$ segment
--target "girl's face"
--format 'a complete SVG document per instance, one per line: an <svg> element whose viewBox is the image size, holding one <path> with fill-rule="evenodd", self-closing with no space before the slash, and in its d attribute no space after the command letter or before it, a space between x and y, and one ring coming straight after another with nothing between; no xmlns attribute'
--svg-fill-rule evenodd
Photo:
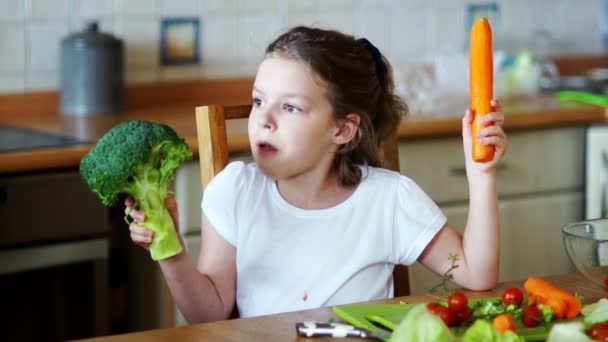
<svg viewBox="0 0 608 342"><path fill-rule="evenodd" d="M306 65L298 60L271 56L266 58L259 67L254 84L252 93L253 105L248 124L248 129L251 148L254 158L262 170L275 180L285 180L312 173L317 170L329 170L333 161L338 146L334 139L337 129L332 116L332 108L327 96L327 90L324 82Z"/></svg>

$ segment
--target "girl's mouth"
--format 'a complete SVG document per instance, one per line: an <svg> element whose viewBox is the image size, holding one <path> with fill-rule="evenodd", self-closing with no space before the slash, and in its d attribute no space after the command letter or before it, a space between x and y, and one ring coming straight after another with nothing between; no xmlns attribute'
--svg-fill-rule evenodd
<svg viewBox="0 0 608 342"><path fill-rule="evenodd" d="M274 153L278 151L277 148L270 144L266 142L260 142L256 145L258 146L258 150L261 155L268 155Z"/></svg>

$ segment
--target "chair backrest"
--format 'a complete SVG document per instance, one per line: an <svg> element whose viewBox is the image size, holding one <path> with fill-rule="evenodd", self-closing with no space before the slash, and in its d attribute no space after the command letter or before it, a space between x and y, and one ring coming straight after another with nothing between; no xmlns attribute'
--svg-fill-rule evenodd
<svg viewBox="0 0 608 342"><path fill-rule="evenodd" d="M198 145L201 176L201 183L204 189L214 176L222 170L228 164L228 143L226 127L226 121L232 119L247 118L251 110L251 105L233 105L229 106L215 105L196 107L196 118ZM399 171L399 164L398 141L396 134L383 143L383 162L385 167L395 171ZM407 267L403 266L396 266L393 274L395 287L395 296L402 296L409 295L409 279Z"/></svg>

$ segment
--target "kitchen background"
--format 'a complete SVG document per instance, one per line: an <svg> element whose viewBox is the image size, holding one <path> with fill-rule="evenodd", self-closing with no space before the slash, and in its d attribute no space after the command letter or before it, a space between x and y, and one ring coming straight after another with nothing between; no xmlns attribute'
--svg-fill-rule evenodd
<svg viewBox="0 0 608 342"><path fill-rule="evenodd" d="M102 31L113 33L125 42L126 83L161 81L200 78L230 78L253 75L264 48L271 39L291 25L306 24L334 28L366 37L379 47L397 67L413 62L418 63L441 51L463 52L468 34L466 7L472 3L490 3L485 1L445 0L307 0L34 0L0 0L0 93L58 89L59 85L59 41L70 33L82 30L87 21L98 20ZM544 39L542 54L583 54L600 52L606 47L602 41L602 33L605 29L606 2L598 0L582 0L574 2L569 0L497 0L498 14L494 23L496 48L512 53L525 48L539 49L538 37ZM159 54L161 19L168 17L199 17L201 22L201 63L194 66L161 66Z"/></svg>
<svg viewBox="0 0 608 342"><path fill-rule="evenodd" d="M597 55L608 52L608 0L498 0L494 1L458 0L221 0L0 0L0 95L59 89L60 41L71 33L83 30L86 23L98 20L102 32L110 32L125 42L125 79L128 84L159 83L191 79L223 79L252 77L266 45L289 26L304 24L337 29L370 39L389 59L397 71L398 82L406 77L408 69L427 70L422 65L431 64L440 68L436 75L449 77L441 85L457 84L465 87L468 26L468 10L471 5L486 6L496 5L497 13L491 18L498 58L522 55L528 49L537 60L544 56ZM69 274L65 279L80 279L74 283L82 293L70 293L72 301L86 303L74 306L75 316L103 302L96 298L110 297L108 306L95 309L102 313L109 311L108 330L113 333L155 328L165 325L167 308L173 303L156 303L163 281L147 255L124 239L134 249L128 258L111 251L101 262L85 270L91 274L85 275L81 269L62 270ZM164 18L198 17L201 23L200 46L201 63L193 65L161 65L161 23ZM553 192L505 201L506 216L519 218L523 207L527 210L521 221L507 222L512 227L537 226L536 215L528 206L531 202L547 212L564 203L568 217L577 217L577 205L582 202L582 190L572 191L554 186ZM46 321L50 332L59 325L47 317L58 317L55 310L60 305L39 305L47 294L36 288L41 281L23 277L11 287L33 298L24 306L21 296L14 296L13 301L22 311L10 315L32 319L31 307L36 306L37 321ZM550 139L534 138L531 145L543 150L540 141L551 147L554 155L581 155L583 130L577 126L571 131L557 132L561 147ZM426 109L424 101L434 102L438 84L410 71L410 79L418 80L419 92L408 98L411 108ZM109 278L110 288L102 295L88 293L90 286L78 286L84 283L103 283L105 276ZM198 224L186 226L190 250L197 250ZM198 183L198 164L192 163L188 179L184 178L183 188ZM78 326L88 325L88 317L59 317L59 320ZM198 204L201 195L197 192L189 202L197 209L189 211L200 219ZM112 270L108 276L96 270L104 268L109 261ZM552 228L564 223L558 215L552 215L559 224L544 224ZM459 216L464 210L456 204L450 209ZM41 191L37 184L29 189L32 193ZM465 101L467 95L460 94L453 97ZM55 291L54 298L61 302L60 291ZM567 178L569 173L560 168L559 174ZM127 267L127 262L148 267ZM23 202L29 204L30 196L24 196ZM608 131L601 134L608 142ZM579 178L575 178L574 186L579 186ZM551 257L533 259L541 262ZM21 334L26 328L15 329ZM21 287L26 282L32 287ZM572 136L572 141L562 138Z"/></svg>

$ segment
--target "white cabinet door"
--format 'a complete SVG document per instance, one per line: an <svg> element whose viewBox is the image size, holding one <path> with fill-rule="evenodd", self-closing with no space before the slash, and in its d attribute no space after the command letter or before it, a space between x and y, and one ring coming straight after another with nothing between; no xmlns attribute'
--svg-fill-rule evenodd
<svg viewBox="0 0 608 342"><path fill-rule="evenodd" d="M586 165L586 196L585 201L586 205L585 214L585 219L594 219L608 216L608 126L603 125L589 128L587 134Z"/></svg>
<svg viewBox="0 0 608 342"><path fill-rule="evenodd" d="M574 271L566 254L563 243L561 229L564 224L579 221L582 217L582 191L516 198L501 199L499 207L501 228L501 242L500 281L519 280L524 280L529 276L539 276ZM416 295L426 293L432 287L440 282L440 277L431 272L419 264L409 267L410 276L411 294ZM467 216L467 205L460 206L447 206L443 208L450 224L462 231L465 227ZM450 251L445 251L447 258Z"/></svg>

